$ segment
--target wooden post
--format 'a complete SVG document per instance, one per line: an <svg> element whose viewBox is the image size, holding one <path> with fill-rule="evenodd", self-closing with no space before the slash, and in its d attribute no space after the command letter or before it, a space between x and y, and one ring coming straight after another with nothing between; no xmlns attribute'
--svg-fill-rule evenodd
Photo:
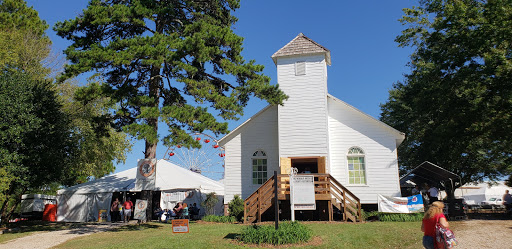
<svg viewBox="0 0 512 249"><path fill-rule="evenodd" d="M343 219L345 222L347 218L346 211L347 213L346 202L346 198L345 191L343 191L342 195L343 201L342 199L343 207Z"/></svg>
<svg viewBox="0 0 512 249"><path fill-rule="evenodd" d="M329 211L329 221L331 222L333 219L333 212L332 201L331 186L330 177L325 177L325 180L323 180L329 182L326 185L327 190L327 194L330 196L331 200L328 201Z"/></svg>
<svg viewBox="0 0 512 249"><path fill-rule="evenodd" d="M274 196L275 214L275 230L278 230L279 224L279 207L278 192L277 175L277 171L274 171Z"/></svg>
<svg viewBox="0 0 512 249"><path fill-rule="evenodd" d="M261 221L261 200L260 189L258 189L257 192L258 203L257 207L258 219L258 223L262 222Z"/></svg>
<svg viewBox="0 0 512 249"><path fill-rule="evenodd" d="M245 200L244 203L244 225L247 221L247 204Z"/></svg>

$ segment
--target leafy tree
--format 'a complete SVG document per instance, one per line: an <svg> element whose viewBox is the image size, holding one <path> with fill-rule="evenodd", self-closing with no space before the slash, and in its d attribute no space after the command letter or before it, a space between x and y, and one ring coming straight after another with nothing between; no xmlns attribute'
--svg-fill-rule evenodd
<svg viewBox="0 0 512 249"><path fill-rule="evenodd" d="M228 203L229 213L232 216L236 217L237 220L240 221L243 219L244 215L244 203L243 199L240 198L240 195L234 195L233 199Z"/></svg>
<svg viewBox="0 0 512 249"><path fill-rule="evenodd" d="M399 159L404 170L408 170L427 160L439 165L461 176L463 184L467 182L480 181L486 178L495 180L512 171L512 87L512 44L509 39L512 35L512 1L500 0L420 0L420 6L404 10L405 14L401 21L407 28L395 39L401 47L410 46L415 48L409 64L411 72L405 75L405 80L395 84L386 103L381 106L382 112L381 120L407 134L406 140L398 150Z"/></svg>
<svg viewBox="0 0 512 249"><path fill-rule="evenodd" d="M64 185L72 185L88 181L91 177L98 178L115 171L115 167L114 162L120 163L125 161L127 152L131 151L131 145L125 133L116 131L112 126L111 120L109 114L113 107L113 103L107 98L106 98L90 92L100 87L100 83L94 82L90 83L87 87L80 87L73 81L67 81L58 86L62 108L70 120L71 134L75 146L77 147L76 152L72 157L72 162L61 182Z"/></svg>
<svg viewBox="0 0 512 249"><path fill-rule="evenodd" d="M91 177L99 177L114 171L113 161L123 161L130 146L125 134L115 131L112 127L112 119L107 115L114 105L110 99L92 94L86 98L82 97L84 91L90 91L100 86L92 83L85 90L67 82L57 86L48 79L49 69L43 64L48 58L51 42L45 34L46 23L40 20L36 11L27 7L23 0L0 0L0 215L4 223L19 204L22 193L43 193L54 194L57 188L63 185L72 185L86 181Z"/></svg>
<svg viewBox="0 0 512 249"><path fill-rule="evenodd" d="M59 180L70 164L72 155L75 149L70 132L69 120L66 115L62 112L60 103L57 99L57 92L51 82L34 80L26 74L18 73L0 75L0 165L0 212L2 221L6 221L20 201L20 196L31 190L44 188Z"/></svg>
<svg viewBox="0 0 512 249"><path fill-rule="evenodd" d="M164 145L181 144L188 147L201 145L188 135L188 131L199 132L209 130L216 134L227 132L227 124L219 122L209 111L216 112L224 119L236 119L243 113L243 109L252 94L273 104L281 104L285 96L277 87L269 85L269 78L261 74L263 67L252 61L247 62L241 57L242 45L242 38L233 33L232 26L238 20L230 13L239 7L239 0L200 1L196 0L167 0L155 1L133 0L91 0L84 12L74 19L57 23L54 28L59 36L71 40L73 44L64 51L71 63L66 68L61 80L91 71L100 73L107 81L102 86L102 94L119 104L120 108L115 111L116 124L135 137L146 141L145 158L155 158L158 139L158 121L165 122L169 129L170 135L163 137Z"/></svg>

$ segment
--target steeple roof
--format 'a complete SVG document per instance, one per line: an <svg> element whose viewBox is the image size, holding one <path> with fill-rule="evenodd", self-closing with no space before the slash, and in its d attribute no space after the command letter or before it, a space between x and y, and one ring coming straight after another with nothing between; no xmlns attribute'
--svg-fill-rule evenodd
<svg viewBox="0 0 512 249"><path fill-rule="evenodd" d="M330 51L324 47L307 37L302 33L300 33L292 40L287 44L272 55L271 57L276 64L277 62L277 58L280 57L301 55L305 55L323 53L325 54L326 64L331 65Z"/></svg>

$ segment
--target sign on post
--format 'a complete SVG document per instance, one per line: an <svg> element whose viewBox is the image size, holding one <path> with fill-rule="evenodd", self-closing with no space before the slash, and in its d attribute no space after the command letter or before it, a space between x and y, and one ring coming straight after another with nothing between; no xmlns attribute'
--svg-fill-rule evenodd
<svg viewBox="0 0 512 249"><path fill-rule="evenodd" d="M148 203L148 201L146 200L137 200L136 203L134 213L134 219L136 219L144 221L146 220L146 211Z"/></svg>
<svg viewBox="0 0 512 249"><path fill-rule="evenodd" d="M293 179L293 184L292 188L293 188L292 194L293 202L292 200L294 210L316 210L315 194L314 185L314 176L302 175L299 176L294 174Z"/></svg>
<svg viewBox="0 0 512 249"><path fill-rule="evenodd" d="M172 229L173 233L189 233L189 220L187 219L175 219L173 220L172 221Z"/></svg>

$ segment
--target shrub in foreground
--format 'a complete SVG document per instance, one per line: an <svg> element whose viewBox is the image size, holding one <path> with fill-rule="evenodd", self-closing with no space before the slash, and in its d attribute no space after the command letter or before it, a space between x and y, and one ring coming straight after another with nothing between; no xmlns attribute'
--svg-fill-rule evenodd
<svg viewBox="0 0 512 249"><path fill-rule="evenodd" d="M394 213L386 213L375 211L371 211L373 212L363 212L363 218L366 220L371 220L374 218L376 218L381 221L390 222L409 222L420 221L423 219L424 213L412 213L408 214Z"/></svg>
<svg viewBox="0 0 512 249"><path fill-rule="evenodd" d="M276 245L289 244L309 241L312 237L312 230L304 225L300 223L296 222L284 222L279 225L279 229L276 231L274 226L266 225L261 226L255 225L244 228L240 236L240 241L247 243L252 243L257 244L266 243Z"/></svg>
<svg viewBox="0 0 512 249"><path fill-rule="evenodd" d="M208 222L228 223L236 223L237 221L236 217L230 216L223 216L211 215L207 215L203 217L202 220Z"/></svg>
<svg viewBox="0 0 512 249"><path fill-rule="evenodd" d="M242 221L244 216L244 200L240 198L240 195L235 195L233 199L230 201L228 205L229 209L229 214L232 216L237 217L235 218L239 221Z"/></svg>

